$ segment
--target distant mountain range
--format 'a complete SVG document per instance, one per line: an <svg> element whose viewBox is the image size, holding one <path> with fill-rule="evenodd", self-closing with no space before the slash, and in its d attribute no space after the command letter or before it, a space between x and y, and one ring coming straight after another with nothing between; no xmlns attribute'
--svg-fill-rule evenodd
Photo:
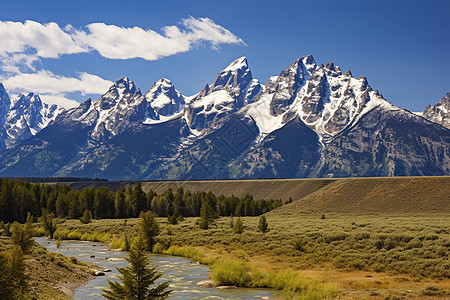
<svg viewBox="0 0 450 300"><path fill-rule="evenodd" d="M44 104L36 94L20 95L12 101L0 83L0 176L27 177L71 176L116 179L168 179L177 180L200 179L376 176L431 175L450 175L450 93L434 106L428 106L423 113L414 113L391 104L370 87L365 77L354 78L350 71L343 72L331 62L326 65L317 65L313 57L309 55L298 59L276 76L269 77L264 87L253 77L245 56L235 60L218 74L211 85L207 84L198 94L188 97L181 94L168 79L158 80L145 95L126 77L119 80L97 101L87 100L75 108L67 110Z"/></svg>

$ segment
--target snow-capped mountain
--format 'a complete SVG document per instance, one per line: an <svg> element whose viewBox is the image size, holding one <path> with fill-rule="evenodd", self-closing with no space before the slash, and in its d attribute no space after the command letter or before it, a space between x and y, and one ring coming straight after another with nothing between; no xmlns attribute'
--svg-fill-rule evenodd
<svg viewBox="0 0 450 300"><path fill-rule="evenodd" d="M257 124L261 133L267 134L282 127L293 118L298 117L309 127L314 130L321 140L327 141L350 125L358 121L361 116L375 107L380 106L390 110L398 109L382 98L378 92L372 90L365 77L354 78L350 71L343 73L339 67L330 62L325 66L317 66L312 56L310 55L298 59L290 66L281 72L279 76L270 77L267 82L265 91L259 97L259 101L247 106L247 115L253 118Z"/></svg>
<svg viewBox="0 0 450 300"><path fill-rule="evenodd" d="M269 77L264 87L253 77L245 56L233 61L196 95L187 98L178 92L170 81L164 78L158 81L144 94L126 77L119 80L97 101L87 100L78 107L61 113L51 124L34 136L0 154L0 175L17 176L74 176L103 177L113 179L189 179L322 177L421 175L450 175L450 130L435 123L448 120L448 100L444 99L433 108L427 108L425 118L390 104L379 92L372 89L365 77L354 78L350 71L343 72L331 62L326 65L317 65L312 55L297 59L277 76ZM48 166L42 161L52 161Z"/></svg>
<svg viewBox="0 0 450 300"><path fill-rule="evenodd" d="M65 109L56 105L51 105L42 102L39 96L33 93L21 94L11 100L9 96L1 83L0 84L0 149L2 150L16 143L31 137L47 126L60 113Z"/></svg>
<svg viewBox="0 0 450 300"><path fill-rule="evenodd" d="M241 57L228 65L225 69L218 73L214 81L210 87L207 83L198 95L191 100L186 109L186 118L190 128L194 130L197 135L204 130L208 131L218 128L224 116L237 111L246 105L255 101L262 89L259 81L253 78L245 57Z"/></svg>
<svg viewBox="0 0 450 300"><path fill-rule="evenodd" d="M103 142L116 135L122 132L133 120L137 119L142 120L145 108L144 98L139 89L128 78L124 77L111 86L107 92L97 101L93 103L89 99L77 108L70 110L63 114L58 119L59 122L68 124L80 122L91 128L90 137L94 143Z"/></svg>
<svg viewBox="0 0 450 300"><path fill-rule="evenodd" d="M432 107L429 105L427 106L422 114L422 116L433 122L438 123L445 127L450 129L450 92L449 92L436 104Z"/></svg>
<svg viewBox="0 0 450 300"><path fill-rule="evenodd" d="M183 112L186 104L185 96L184 96L178 91L175 88L171 81L165 78L163 78L154 83L150 90L145 94L145 98L148 103L146 111L146 119L144 120L144 124L154 124L166 121Z"/></svg>
<svg viewBox="0 0 450 300"><path fill-rule="evenodd" d="M135 124L155 124L167 121L183 111L185 106L185 97L178 92L170 81L166 79L162 79L156 82L146 94L142 95L140 89L135 86L134 82L125 77L113 84L106 93L101 96L100 99L94 102L90 98L78 107L68 110L59 116L55 122L62 125L67 126L78 124L83 124L84 128L88 128L89 132L88 137L91 145L95 145L104 142L121 133L127 128Z"/></svg>

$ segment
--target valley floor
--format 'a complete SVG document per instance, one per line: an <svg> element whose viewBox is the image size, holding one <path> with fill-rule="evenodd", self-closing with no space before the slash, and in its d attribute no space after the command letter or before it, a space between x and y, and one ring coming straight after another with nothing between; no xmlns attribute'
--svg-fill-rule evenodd
<svg viewBox="0 0 450 300"><path fill-rule="evenodd" d="M173 254L178 254L172 248L176 246L193 248L201 253L200 259L204 261L236 261L246 262L251 269L264 273L272 271L283 272L290 270L319 280L325 284L337 287L341 299L419 299L446 298L450 297L449 233L450 217L446 214L425 214L421 215L403 214L325 214L307 213L285 216L274 211L266 215L270 231L264 234L257 231L259 217L243 217L244 231L241 235L234 233L230 223L236 221L236 218L222 217L208 230L199 229L196 218L188 218L176 225L170 225L165 218L159 218L161 233L157 238L159 251L166 249ZM60 225L59 233L62 237L86 235L101 240L109 239L116 243L123 237L124 220L94 220L89 224L82 224L77 220L68 220ZM126 225L126 231L129 238L136 234L137 227L137 219L128 219ZM177 251L182 254L190 251Z"/></svg>

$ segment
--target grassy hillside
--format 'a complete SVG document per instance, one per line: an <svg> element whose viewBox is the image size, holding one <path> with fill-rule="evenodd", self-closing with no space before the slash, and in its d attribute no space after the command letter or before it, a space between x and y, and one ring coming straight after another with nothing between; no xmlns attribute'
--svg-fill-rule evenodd
<svg viewBox="0 0 450 300"><path fill-rule="evenodd" d="M233 194L240 197L250 194L256 199L281 199L285 201L292 197L293 203L277 210L274 214L294 214L305 212L376 213L419 213L450 212L450 177L396 177L392 178L352 178L330 179L288 179L244 180L194 181L176 181L142 182L145 191L152 189L160 194L169 188L175 189L181 186L186 190L197 191L211 191L218 196L222 194L229 196ZM105 186L113 190L136 182L79 182L70 184L73 188L78 189L89 187Z"/></svg>
<svg viewBox="0 0 450 300"><path fill-rule="evenodd" d="M450 177L406 177L404 178L358 178L340 179L300 199L294 197L294 202L279 209L273 212L275 214L297 214L301 212L312 212L325 213L329 212L352 213L450 213Z"/></svg>

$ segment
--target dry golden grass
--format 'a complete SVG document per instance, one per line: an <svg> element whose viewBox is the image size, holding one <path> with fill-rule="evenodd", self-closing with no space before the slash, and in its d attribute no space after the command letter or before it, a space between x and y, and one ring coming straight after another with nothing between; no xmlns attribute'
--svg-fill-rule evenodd
<svg viewBox="0 0 450 300"><path fill-rule="evenodd" d="M400 177L398 178L358 178L340 179L302 198L293 198L294 202L279 209L271 213L276 215L287 214L297 214L301 212L316 212L325 213L329 212L354 213L445 213L450 213L450 177Z"/></svg>
<svg viewBox="0 0 450 300"><path fill-rule="evenodd" d="M243 260L252 267L263 272L293 270L300 272L309 277L315 278L337 285L344 299L360 299L364 297L379 299L387 297L426 299L428 293L447 298L450 294L450 281L448 271L450 217L446 214L422 214L414 216L410 214L337 214L327 213L325 219L321 219L321 213L285 215L268 214L269 232L265 234L257 231L259 217L243 217L244 229L243 234L235 234L230 225L230 217L221 217L214 226L207 230L201 230L196 224L197 218L187 218L178 225L167 224L167 218L159 218L161 232L157 239L163 246L176 245L195 248L207 259ZM76 231L82 234L96 231L104 235L110 234L120 237L123 231L123 220L95 220L89 224L82 224L76 220L68 220L61 225L61 229ZM130 219L127 223L128 236L132 237L136 232L136 219ZM295 250L294 242L299 240L305 243L302 250Z"/></svg>

